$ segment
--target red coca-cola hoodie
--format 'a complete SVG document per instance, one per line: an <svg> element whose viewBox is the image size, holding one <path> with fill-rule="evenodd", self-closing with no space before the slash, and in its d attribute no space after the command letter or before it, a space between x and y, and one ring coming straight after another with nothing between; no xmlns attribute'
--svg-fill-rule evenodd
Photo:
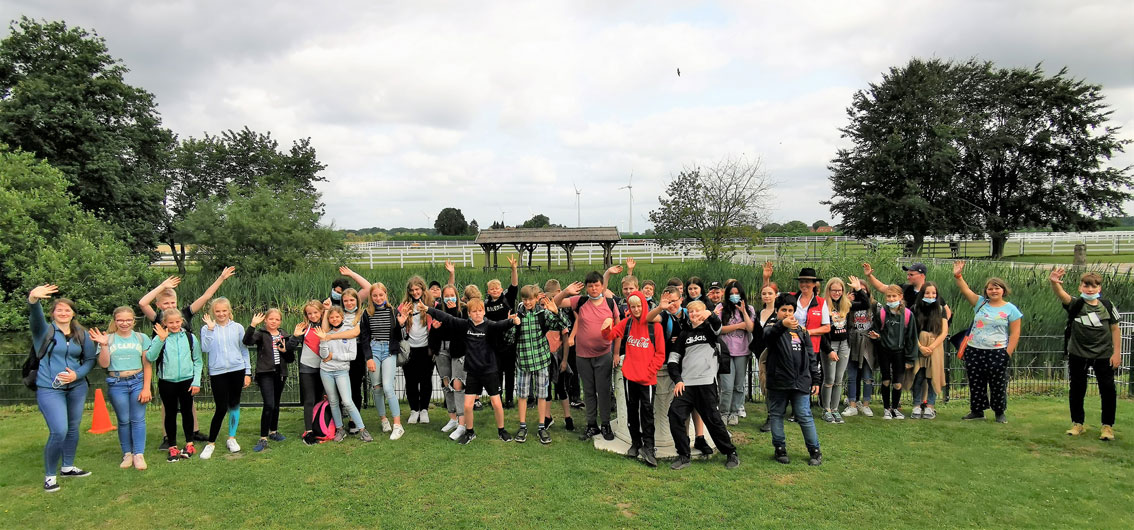
<svg viewBox="0 0 1134 530"><path fill-rule="evenodd" d="M636 318L628 311L626 317L609 328L602 330L602 335L605 340L614 340L622 338L626 331L627 322L630 322L630 329L623 352L625 356L622 367L624 378L642 385L652 386L657 384L657 373L665 364L664 332L660 322L648 323L645 318L648 312L648 305L644 294L635 290L627 299L637 297L642 305L641 317ZM654 342L650 340L649 328L647 326L654 326Z"/></svg>

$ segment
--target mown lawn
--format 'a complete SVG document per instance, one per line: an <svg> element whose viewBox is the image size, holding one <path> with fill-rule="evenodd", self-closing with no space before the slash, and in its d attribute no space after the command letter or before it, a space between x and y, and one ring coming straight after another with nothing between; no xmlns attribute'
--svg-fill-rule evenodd
<svg viewBox="0 0 1134 530"><path fill-rule="evenodd" d="M1133 527L1132 451L1134 436L1123 421L1134 416L1134 401L1120 400L1118 440L1108 444L1097 440L1097 398L1088 398L1089 435L1073 439L1067 436L1066 404L1062 398L1012 398L1009 424L959 421L965 403L942 406L938 420L891 421L854 417L845 425L818 425L826 462L819 468L807 467L800 433L794 423L786 426L793 463L786 466L771 461L770 436L756 432L762 414L752 414L732 430L740 448L741 467L727 472L719 455L677 473L664 466L654 470L615 454L598 452L556 425L552 445L504 443L495 440L490 414L478 414L478 439L466 447L456 446L438 431L442 414L434 411L432 425L407 425L407 436L395 443L382 436L368 445L355 440L306 448L293 436L302 428L301 410L286 409L280 422L289 439L260 454L250 452L258 429L258 409L246 409L239 437L245 451L231 456L220 447L213 459L166 464L156 451L149 452L149 471L120 470L116 434L82 435L77 464L94 472L89 478L63 479L60 493L42 493L42 444L47 432L39 412L29 407L0 409L0 509L7 527L262 527L277 526L434 528L637 527L808 527L841 528L951 527ZM158 445L156 407L150 417L151 446ZM363 417L377 426L374 409L366 409ZM515 430L515 413L509 413L508 428ZM211 413L202 407L203 424Z"/></svg>

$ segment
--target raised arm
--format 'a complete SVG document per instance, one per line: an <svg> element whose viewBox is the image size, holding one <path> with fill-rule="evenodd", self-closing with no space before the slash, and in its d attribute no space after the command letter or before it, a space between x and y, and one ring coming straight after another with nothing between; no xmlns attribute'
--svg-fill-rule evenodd
<svg viewBox="0 0 1134 530"><path fill-rule="evenodd" d="M584 283L576 281L570 284L564 288L555 296L553 300L556 305L560 307L570 307L569 298L578 295L584 287Z"/></svg>
<svg viewBox="0 0 1134 530"><path fill-rule="evenodd" d="M369 299L369 294L372 287L371 283L348 267L344 266L340 266L339 271L340 273L349 277L359 285L358 293L360 304Z"/></svg>
<svg viewBox="0 0 1134 530"><path fill-rule="evenodd" d="M519 285L518 272L518 263L517 259L515 255L509 255L508 260L510 267L510 278L511 282L510 285L515 287Z"/></svg>
<svg viewBox="0 0 1134 530"><path fill-rule="evenodd" d="M971 290L963 278L962 274L965 263L962 259L954 262L953 272L954 280L962 295L971 305L976 306L979 300L979 296Z"/></svg>
<svg viewBox="0 0 1134 530"><path fill-rule="evenodd" d="M157 286L146 294L138 301L138 305L144 316L148 319L152 321L157 318L157 314L152 305L154 300L159 293L167 288L174 289L179 285L181 279L176 276L170 276Z"/></svg>
<svg viewBox="0 0 1134 530"><path fill-rule="evenodd" d="M874 271L871 264L864 262L862 265L864 274L872 287L879 291L884 291L888 285L874 276Z"/></svg>
<svg viewBox="0 0 1134 530"><path fill-rule="evenodd" d="M235 266L230 266L223 269L216 279L205 292L190 305L190 312L196 315L213 296L224 282L224 281L233 276L235 272Z"/></svg>
<svg viewBox="0 0 1134 530"><path fill-rule="evenodd" d="M612 275L619 274L623 271L623 267L620 265L613 265L603 272L603 285L604 291L609 284L609 279Z"/></svg>
<svg viewBox="0 0 1134 530"><path fill-rule="evenodd" d="M1049 281L1053 292L1063 305L1068 305L1072 302L1072 298L1065 290L1063 286L1063 278L1066 272L1064 268L1059 267L1052 270L1049 276Z"/></svg>
<svg viewBox="0 0 1134 530"><path fill-rule="evenodd" d="M451 260L446 260L444 265L449 274L448 284L456 286L455 265Z"/></svg>

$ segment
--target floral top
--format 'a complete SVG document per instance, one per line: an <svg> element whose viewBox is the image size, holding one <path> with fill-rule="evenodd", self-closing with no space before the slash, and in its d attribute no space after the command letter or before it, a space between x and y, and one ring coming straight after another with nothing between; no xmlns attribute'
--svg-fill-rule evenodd
<svg viewBox="0 0 1134 530"><path fill-rule="evenodd" d="M1022 312L1013 304L1009 302L999 307L993 307L988 304L984 296L979 296L976 306L978 308L974 318L972 333L969 346L981 349L999 349L1007 347L1009 336L1009 324L1023 317Z"/></svg>

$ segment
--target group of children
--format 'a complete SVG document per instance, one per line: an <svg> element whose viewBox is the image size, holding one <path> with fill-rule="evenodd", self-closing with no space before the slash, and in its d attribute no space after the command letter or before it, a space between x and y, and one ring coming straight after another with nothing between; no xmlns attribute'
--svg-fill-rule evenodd
<svg viewBox="0 0 1134 530"><path fill-rule="evenodd" d="M783 424L788 405L802 430L811 465L821 465L822 455L810 408L816 396L825 421L836 425L857 414L872 416L873 373L880 371L884 419L905 419L900 406L902 389L913 388L913 418L933 419L944 379L945 348L952 312L919 263L905 267L908 284L886 285L863 263L866 280L831 278L820 295L822 280L811 267L800 270L797 292L779 292L770 262L763 267L759 308L749 307L742 282L671 278L659 294L653 281L638 282L629 258L618 295L607 288L611 277L624 271L620 264L563 287L556 280L520 287L516 260L510 257L511 281L507 289L493 279L482 294L475 284L458 290L454 265L446 261L447 285L412 277L399 304L390 303L388 289L343 266L326 299L306 302L303 319L290 334L281 329L283 314L278 308L254 315L248 328L232 320L232 305L223 297L212 298L235 269L227 267L201 297L178 310L177 277L168 278L138 302L144 316L153 323L153 338L134 332L135 312L126 306L113 310L112 331L86 330L74 320L74 303L56 298L45 317L39 302L57 293L55 285L38 286L28 295L31 328L39 362L36 397L51 433L45 451L46 491L58 491L57 477L90 475L73 464L87 376L96 361L107 370L108 395L118 417L123 468L145 469L145 410L154 376L162 406L163 446L169 461L211 457L224 420L228 417L227 449L237 453L241 392L255 380L264 398L257 452L285 439L278 429L280 399L291 362L297 362L304 413L303 443L322 442L316 409L324 399L333 419L336 442L351 434L372 441L360 412L367 382L384 432L397 441L404 433L393 376L400 365L405 376L410 423L428 423L433 371L440 375L449 420L441 430L462 446L476 439L473 417L486 393L501 441L526 442L528 399L535 401L538 417L534 435L543 444L551 443L551 388L562 405L564 428L574 430L571 407L581 396L586 422L580 438L615 438L610 422L614 368L621 366L631 446L627 455L656 467L654 408L659 374L668 375L674 395L666 415L677 454L672 469L688 467L692 449L711 455L705 430L732 469L740 464L728 427L742 418L750 368L757 372L768 414L761 431L771 431L775 461L789 463ZM1113 439L1114 403L1113 372L1119 360L1117 313L1110 301L1098 297L1101 279L1091 272L1082 276L1078 301L1061 289L1063 269L1051 274L1053 290L1068 310L1067 350L1071 355L1071 435L1086 433L1082 405L1088 367L1095 371L1103 400L1102 439ZM979 296L963 281L963 261L954 266L955 283L977 313L961 347L972 395L969 419L979 419L991 407L998 421L1006 422L1006 365L1019 340L1021 312L1005 298L1010 292L1002 280L990 278ZM216 408L206 436L199 432L194 402L206 364ZM515 396L519 426L514 435L505 429L505 409ZM192 319L209 304L198 335L192 332ZM883 303L875 303L869 286L883 293ZM691 419L697 436L691 446L687 433ZM178 444L177 414L186 443ZM845 380L847 407L839 412ZM256 349L255 370L248 349Z"/></svg>

